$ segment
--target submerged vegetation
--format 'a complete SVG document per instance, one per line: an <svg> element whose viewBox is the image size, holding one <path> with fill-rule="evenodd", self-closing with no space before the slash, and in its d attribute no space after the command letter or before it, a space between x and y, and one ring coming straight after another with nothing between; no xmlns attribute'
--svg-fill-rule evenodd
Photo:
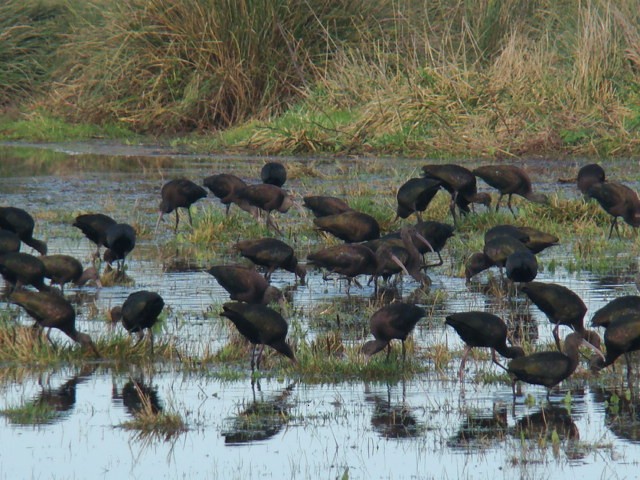
<svg viewBox="0 0 640 480"><path fill-rule="evenodd" d="M548 154L630 155L640 151L640 96L636 74L640 68L640 14L635 1L589 0L582 3L520 0L467 2L447 0L358 1L316 0L310 1L144 0L110 1L49 0L32 3L9 0L0 7L0 59L0 104L5 112L0 121L0 131L5 138L46 139L104 137L130 138L133 133L174 136L173 143L201 150L248 150L265 153L399 154L417 156L473 156L496 157Z"/></svg>

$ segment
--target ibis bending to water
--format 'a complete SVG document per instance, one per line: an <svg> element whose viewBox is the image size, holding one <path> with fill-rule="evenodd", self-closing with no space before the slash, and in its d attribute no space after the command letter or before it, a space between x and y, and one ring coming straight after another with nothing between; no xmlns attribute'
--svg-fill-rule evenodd
<svg viewBox="0 0 640 480"><path fill-rule="evenodd" d="M161 190L161 201L159 207L159 215L155 229L157 231L158 226L164 215L170 213L175 210L176 221L174 231L177 232L179 220L178 208L185 208L187 211L190 225L193 226L192 217L190 209L191 205L200 199L207 197L207 191L202 187L187 179L173 179L164 184Z"/></svg>
<svg viewBox="0 0 640 480"><path fill-rule="evenodd" d="M269 346L295 362L294 352L285 340L288 330L288 325L284 318L276 311L264 305L252 304L237 302L224 303L221 315L229 319L243 336L253 344L251 359L251 369L260 368L260 363L265 345ZM257 345L261 346L256 360L255 353Z"/></svg>

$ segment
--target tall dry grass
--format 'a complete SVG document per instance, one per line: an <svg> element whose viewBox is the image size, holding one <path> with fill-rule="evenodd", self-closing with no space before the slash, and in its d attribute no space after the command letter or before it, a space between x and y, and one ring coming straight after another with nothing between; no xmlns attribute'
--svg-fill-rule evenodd
<svg viewBox="0 0 640 480"><path fill-rule="evenodd" d="M140 131L170 132L225 127L253 117L263 118L283 111L317 75L333 52L343 42L353 40L357 27L376 12L382 2L359 0L307 0L303 2L292 0L127 0L103 3L103 21L80 29L70 42L66 53L76 64L62 81L67 87L58 90L58 105L73 105L78 118L96 121L117 119Z"/></svg>

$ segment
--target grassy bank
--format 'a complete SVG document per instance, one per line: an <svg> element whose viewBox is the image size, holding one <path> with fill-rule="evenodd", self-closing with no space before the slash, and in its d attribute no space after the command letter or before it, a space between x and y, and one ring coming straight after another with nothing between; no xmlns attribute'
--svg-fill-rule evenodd
<svg viewBox="0 0 640 480"><path fill-rule="evenodd" d="M252 0L233 2L226 0L144 0L110 1L44 0L28 7L13 0L1 7L0 36L3 41L0 99L4 112L0 121L0 133L4 138L37 140L80 139L99 137L131 139L138 134L200 150L239 150L275 154L397 154L415 156L471 156L494 157L536 155L633 155L640 152L640 33L637 29L640 17L634 0L566 2L512 0L471 2L447 0L358 1L318 0L307 2Z"/></svg>

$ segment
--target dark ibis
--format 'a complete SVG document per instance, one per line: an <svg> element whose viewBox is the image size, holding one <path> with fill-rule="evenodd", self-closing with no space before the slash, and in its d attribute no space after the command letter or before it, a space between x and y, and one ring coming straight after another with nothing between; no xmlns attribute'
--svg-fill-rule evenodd
<svg viewBox="0 0 640 480"><path fill-rule="evenodd" d="M256 207L250 207L246 202L238 197L239 192L244 189L247 185L243 180L236 176L231 174L217 174L205 178L203 184L217 197L226 208L226 215L228 216L230 207L232 203L243 204L243 209L252 213L252 209L257 212Z"/></svg>
<svg viewBox="0 0 640 480"><path fill-rule="evenodd" d="M422 166L424 176L435 179L440 181L443 188L447 190L451 196L450 209L455 224L457 218L455 212L456 205L462 214L466 214L470 211L468 205L474 203L480 203L488 207L492 204L490 194L477 192L477 184L475 175L468 169L459 165L453 164L443 164L441 165L433 164Z"/></svg>
<svg viewBox="0 0 640 480"><path fill-rule="evenodd" d="M550 247L558 245L559 239L557 236L548 233L531 227L522 226L517 228L529 237L528 241L524 242L526 247L534 254L537 254Z"/></svg>
<svg viewBox="0 0 640 480"><path fill-rule="evenodd" d="M59 284L63 293L65 283L73 283L81 287L90 281L94 281L97 286L101 286L99 275L95 267L90 267L84 270L80 261L69 255L56 254L41 256L40 259L43 263L45 268L45 277L50 279L52 284Z"/></svg>
<svg viewBox="0 0 640 480"><path fill-rule="evenodd" d="M391 347L390 343L392 339L397 339L401 340L402 346L402 358L404 363L405 357L405 340L412 331L419 320L426 317L426 311L422 308L412 304L402 303L395 303L381 308L372 315L369 322L371 332L375 339L365 343L362 348L362 352L368 357L373 355L386 348L388 359Z"/></svg>
<svg viewBox="0 0 640 480"><path fill-rule="evenodd" d="M593 314L591 321L591 325L596 327L598 326L606 328L615 318L628 314L640 314L640 296L634 295L629 295L625 296L619 297L609 302Z"/></svg>
<svg viewBox="0 0 640 480"><path fill-rule="evenodd" d="M339 198L330 196L305 196L303 199L304 206L312 212L315 217L322 217L342 213L351 210L348 204L343 200Z"/></svg>
<svg viewBox="0 0 640 480"><path fill-rule="evenodd" d="M253 268L240 265L218 265L210 268L206 271L216 278L217 282L229 293L232 300L250 303L265 304L275 301L281 304L284 300L282 292L277 288L270 285L268 281Z"/></svg>
<svg viewBox="0 0 640 480"><path fill-rule="evenodd" d="M46 242L33 238L33 231L35 226L35 222L32 216L23 209L15 207L0 207L0 228L11 231L18 235L21 241L28 245L44 256L47 252L47 247Z"/></svg>
<svg viewBox="0 0 640 480"><path fill-rule="evenodd" d="M300 278L301 285L305 283L306 269L298 261L293 248L282 241L274 238L260 238L262 239L243 240L236 243L233 248L243 256L249 259L255 264L267 267L265 274L265 279L270 280L271 275L276 268L281 268L295 274L295 276Z"/></svg>
<svg viewBox="0 0 640 480"><path fill-rule="evenodd" d="M12 285L12 289L18 289L25 285L30 285L41 291L46 291L51 288L44 283L45 274L46 270L43 262L39 258L29 254L20 252L13 252L0 255L0 273L5 280Z"/></svg>
<svg viewBox="0 0 640 480"><path fill-rule="evenodd" d="M275 210L282 213L286 213L294 205L292 197L279 187L269 184L259 184L255 185L249 185L238 193L238 197L247 204L260 210L266 212L266 222L267 228L272 227L277 233L281 233L278 226L271 217L271 212ZM239 204L242 209L244 204Z"/></svg>
<svg viewBox="0 0 640 480"><path fill-rule="evenodd" d="M229 319L236 327L239 333L253 344L251 356L251 370L260 369L260 363L265 344L296 363L294 352L285 340L288 330L288 325L286 321L278 312L264 305L235 302L224 303L221 315ZM261 345L256 359L255 354L257 345Z"/></svg>
<svg viewBox="0 0 640 480"><path fill-rule="evenodd" d="M593 183L587 191L588 196L595 199L607 213L613 217L612 220L608 238L611 238L614 227L620 239L620 235L617 220L619 216L628 224L634 228L640 227L640 200L636 192L625 185L615 182Z"/></svg>
<svg viewBox="0 0 640 480"><path fill-rule="evenodd" d="M174 179L169 181L164 184L161 190L161 201L159 207L159 215L155 229L157 231L158 226L164 215L170 213L175 210L176 221L174 231L177 232L179 221L179 217L178 208L185 208L187 211L190 225L193 226L190 206L207 195L207 191L202 187L187 179L182 178L180 179Z"/></svg>
<svg viewBox="0 0 640 480"><path fill-rule="evenodd" d="M499 236L510 236L520 241L535 255L552 246L558 245L559 238L554 235L535 229L531 227L510 225L508 224L501 224L493 227L486 231L484 237L485 243Z"/></svg>
<svg viewBox="0 0 640 480"><path fill-rule="evenodd" d="M419 243L434 251L428 240L421 235L415 227L404 226L399 232L400 236L399 243L397 239L392 237L383 242L377 241L363 244L376 252L380 248L387 248L390 250L388 255L383 255L381 260L378 255L378 261L382 261L382 265L378 265L378 272L385 280L392 275L402 272L406 272L423 285L430 281L422 272L423 264L421 255L417 247Z"/></svg>
<svg viewBox="0 0 640 480"><path fill-rule="evenodd" d="M272 162L268 162L262 167L261 172L261 179L263 183L268 184L274 185L278 187L282 187L287 179L287 172L285 167L282 163L273 161Z"/></svg>
<svg viewBox="0 0 640 480"><path fill-rule="evenodd" d="M603 355L597 348L587 341L577 331L566 336L562 351L548 351L538 352L512 359L508 364L507 369L513 380L512 386L514 398L516 394L515 385L518 380L531 384L546 386L548 398L551 389L573 374L578 364L579 347L583 345L593 349L599 356Z"/></svg>
<svg viewBox="0 0 640 480"><path fill-rule="evenodd" d="M473 347L483 347L491 349L492 359L494 363L504 369L507 369L497 360L496 351L504 357L512 359L524 356L524 350L518 346L508 346L506 342L508 331L505 322L499 317L493 314L479 311L471 311L452 314L446 317L445 323L454 329L465 343L465 348L458 374L461 382L464 376L464 369L468 355Z"/></svg>
<svg viewBox="0 0 640 480"><path fill-rule="evenodd" d="M115 322L121 320L124 328L130 333L136 333L138 337L137 345L143 340L145 334L144 330L148 330L151 346L151 351L153 354L153 335L152 328L156 324L165 304L163 299L158 293L144 290L141 290L130 294L124 302L122 306L113 307L110 312L112 321Z"/></svg>
<svg viewBox="0 0 640 480"><path fill-rule="evenodd" d="M96 347L88 334L77 331L75 325L76 312L70 302L62 296L51 292L36 292L24 290L12 292L9 298L10 301L22 307L36 322L36 326L49 329L55 328L61 331L74 341L80 344L82 347L91 349L96 356L100 356ZM47 338L51 341L49 336L50 330L47 334Z"/></svg>
<svg viewBox="0 0 640 480"><path fill-rule="evenodd" d="M365 213L353 210L349 210L341 213L327 216L314 218L314 223L319 231L327 232L340 239L348 243L356 243L376 239L380 237L380 227L378 221L373 217Z"/></svg>
<svg viewBox="0 0 640 480"><path fill-rule="evenodd" d="M396 219L400 218L404 219L415 213L418 221L422 221L421 212L425 211L431 201L439 190L441 185L439 180L424 177L410 179L399 188L396 195L397 204Z"/></svg>
<svg viewBox="0 0 640 480"><path fill-rule="evenodd" d="M627 354L634 351L640 350L640 313L635 312L631 313L625 313L613 318L606 328L604 335L604 342L606 349L606 358L597 357L592 359L591 366L592 370L598 371L608 366L613 364L618 357L624 354L627 362L627 379L629 383L631 379L631 367Z"/></svg>
<svg viewBox="0 0 640 480"><path fill-rule="evenodd" d="M107 248L103 256L104 260L110 264L117 261L117 271L123 271L126 257L133 249L136 243L136 231L130 224L120 223L109 226L106 232L106 240L105 245Z"/></svg>
<svg viewBox="0 0 640 480"><path fill-rule="evenodd" d="M355 278L359 275L370 275L375 277L374 281L382 274L387 257L395 258L396 264L401 265L401 261L396 257L388 247L382 246L378 248L375 252L365 245L359 244L343 244L326 248L309 254L306 259L308 263L345 277L348 283L347 290L347 294L352 281L359 287L362 287ZM409 274L405 267L404 273ZM328 279L325 274L322 279ZM377 281L375 284L377 292Z"/></svg>
<svg viewBox="0 0 640 480"><path fill-rule="evenodd" d="M106 246L106 233L109 228L117 223L114 219L104 214L98 213L96 214L83 214L76 217L73 226L80 229L87 238L97 246L95 257L99 259L100 257L100 246Z"/></svg>
<svg viewBox="0 0 640 480"><path fill-rule="evenodd" d="M505 263L505 269L506 277L513 282L520 283L531 282L536 278L538 271L538 265L536 257L531 251L527 250L515 251L507 257Z"/></svg>
<svg viewBox="0 0 640 480"><path fill-rule="evenodd" d="M596 332L585 329L583 321L587 308L581 298L574 292L568 288L558 284L539 282L530 282L523 286L522 290L537 307L547 316L551 323L555 325L553 333L558 349L560 349L560 342L558 331L560 325L567 325L593 345L598 348L600 347L600 339Z"/></svg>
<svg viewBox="0 0 640 480"><path fill-rule="evenodd" d="M14 253L19 251L21 246L21 241L18 235L10 230L0 229L0 254L9 253Z"/></svg>
<svg viewBox="0 0 640 480"><path fill-rule="evenodd" d="M500 194L496 204L496 212L498 211L500 203L504 195L508 195L507 206L515 218L515 213L512 207L512 195L518 195L530 201L543 204L548 202L547 196L541 193L533 192L530 177L524 169L514 165L489 165L479 167L473 170L474 175L481 178L489 185L498 190Z"/></svg>
<svg viewBox="0 0 640 480"><path fill-rule="evenodd" d="M525 245L514 237L507 235L496 236L485 242L482 253L477 253L470 256L465 265L465 275L467 282L475 275L492 266L497 266L500 270L502 276L502 270L505 266L508 257L517 252L521 252L532 255ZM529 256L529 263L535 261L535 255L532 260ZM537 263L535 263L535 269L537 273Z"/></svg>
<svg viewBox="0 0 640 480"><path fill-rule="evenodd" d="M587 164L580 168L577 177L577 185L578 189L582 194L587 195L589 189L595 184L605 182L605 171L599 164Z"/></svg>

